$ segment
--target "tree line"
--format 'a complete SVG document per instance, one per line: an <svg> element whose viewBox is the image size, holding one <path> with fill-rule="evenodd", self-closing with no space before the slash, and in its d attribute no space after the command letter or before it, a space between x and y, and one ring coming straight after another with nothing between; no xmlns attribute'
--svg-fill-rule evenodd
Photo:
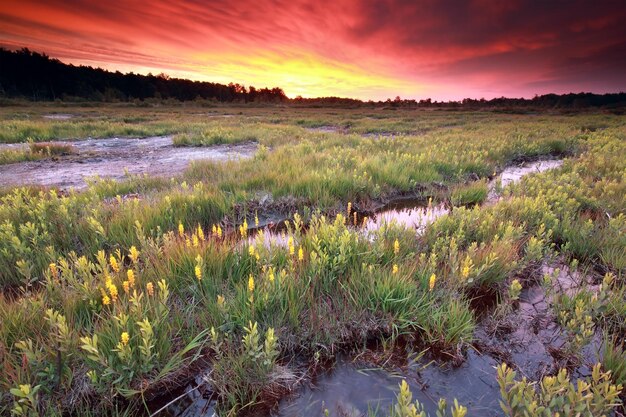
<svg viewBox="0 0 626 417"><path fill-rule="evenodd" d="M88 66L76 66L63 63L46 55L31 51L26 48L15 51L0 48L0 95L10 98L24 98L36 101L45 100L73 100L78 99L94 101L122 101L138 99L142 100L152 98L186 101L200 99L227 102L239 101L244 102L282 102L288 100L282 88L263 88L247 87L232 83L227 85L209 82L192 81L185 79L171 78L165 74L153 75L143 75L131 73L124 74L118 71L114 72Z"/></svg>
<svg viewBox="0 0 626 417"><path fill-rule="evenodd" d="M25 48L14 51L0 48L0 97L21 98L36 101L58 100L77 101L125 101L150 99L187 101L194 100L207 100L229 103L280 103L310 107L383 107L391 109L400 108L468 108L472 109L489 108L495 109L546 108L576 109L581 108L626 108L626 93L595 94L591 93L549 94L535 96L531 99L502 97L489 100L468 98L458 101L434 101L429 98L420 100L395 98L384 101L363 101L356 99L333 97L307 98L297 97L290 100L281 88L258 88L232 83L227 85L218 83L194 81L170 77L165 74L151 75L114 72L88 66L75 66Z"/></svg>

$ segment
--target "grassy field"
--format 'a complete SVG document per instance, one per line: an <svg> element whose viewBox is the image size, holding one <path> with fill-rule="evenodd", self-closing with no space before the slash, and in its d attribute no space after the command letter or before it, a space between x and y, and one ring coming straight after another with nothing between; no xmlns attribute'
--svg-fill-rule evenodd
<svg viewBox="0 0 626 417"><path fill-rule="evenodd" d="M593 336L603 337L603 355L586 388L578 391L563 372L544 380L538 390L515 376L513 368L502 365L492 376L501 385L503 412L510 416L538 413L537 406L562 413L573 405L594 416L617 408L626 374L623 341L626 334L626 117L606 114L513 114L441 111L194 107L0 107L0 142L9 143L83 139L89 137L174 135L175 146L204 146L256 141L260 148L252 159L222 163L197 162L176 179L135 176L123 182L96 180L83 192L62 192L34 187L2 190L0 208L0 408L18 415L102 415L93 404L107 405L114 416L138 410L167 389L182 384L202 369L211 369L210 382L217 395L221 415L236 415L270 405L290 390L296 377L290 366L296 360L310 365L362 346L370 340L407 341L437 361L462 360L479 320L515 309L520 289L539 281L550 288L550 277L541 276L539 265L558 259L598 284L551 300L555 321L570 338L558 367L571 368ZM422 235L392 223L365 237L358 226L374 205L407 195L455 206L451 213L430 224ZM562 168L527 177L502 191L503 198L487 204L487 182L508 165L548 157L566 158ZM283 244L264 245L264 234L251 231L256 222L289 217ZM406 386L401 387L392 416L420 415ZM0 154L1 163L37 158L59 158L49 147L30 146L23 157ZM499 305L490 309L471 303L482 294L491 294ZM461 405L452 408L453 417L464 416ZM64 119L43 117L62 112Z"/></svg>

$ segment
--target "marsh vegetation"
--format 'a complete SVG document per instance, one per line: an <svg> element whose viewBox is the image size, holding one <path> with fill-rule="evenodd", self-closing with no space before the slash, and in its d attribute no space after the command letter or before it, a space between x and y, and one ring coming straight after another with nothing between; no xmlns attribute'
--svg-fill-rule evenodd
<svg viewBox="0 0 626 417"><path fill-rule="evenodd" d="M221 416L246 414L311 415L371 414L401 416L432 415L565 415L572 408L587 416L621 412L626 363L623 344L626 318L626 118L598 113L533 115L411 110L184 107L141 108L122 106L63 107L63 118L49 118L51 106L0 108L0 142L31 145L2 148L0 223L0 405L6 415L116 415L190 412L213 406ZM185 166L168 170L132 169L132 158L143 159L145 149L131 155L125 175L86 179L81 190L52 182L25 181L9 186L11 173L23 170L26 179L42 168L88 163L95 153L86 151L84 143L148 143L156 136L170 141L163 152L215 152L216 147L252 146L248 159L234 155L218 160L184 157ZM333 369L343 383L364 387L359 404L321 394L317 403L305 401L309 384L333 378ZM380 384L360 382L363 368L374 368ZM510 170L533 162L542 169ZM461 390L456 379L473 389Z"/></svg>

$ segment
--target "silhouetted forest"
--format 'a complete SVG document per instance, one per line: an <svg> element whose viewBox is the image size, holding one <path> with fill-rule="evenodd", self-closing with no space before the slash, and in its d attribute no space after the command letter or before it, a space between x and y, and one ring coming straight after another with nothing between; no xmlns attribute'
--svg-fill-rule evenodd
<svg viewBox="0 0 626 417"><path fill-rule="evenodd" d="M263 88L247 87L233 83L226 85L217 83L193 81L184 79L171 78L164 74L154 75L124 74L86 66L77 66L65 64L44 54L22 49L14 52L0 48L0 95L11 98L24 98L32 100L72 100L79 99L95 101L121 101L152 98L163 99L176 99L182 101L201 99L211 99L221 102L281 102L288 99L281 88Z"/></svg>
<svg viewBox="0 0 626 417"><path fill-rule="evenodd" d="M79 101L123 101L153 99L188 101L193 100L210 100L218 102L259 103L280 103L311 107L356 107L383 106L390 109L398 108L497 109L544 108L569 109L594 108L626 108L626 93L598 94L589 93L551 94L536 96L532 99L516 98L472 99L468 98L461 101L434 101L429 98L420 100L395 98L384 101L366 101L337 97L301 98L289 99L281 88L258 88L231 83L227 85L217 83L193 81L184 79L172 78L164 74L154 75L126 74L90 67L65 64L44 54L31 51L26 48L14 52L0 47L0 97L21 98L36 101L56 100Z"/></svg>

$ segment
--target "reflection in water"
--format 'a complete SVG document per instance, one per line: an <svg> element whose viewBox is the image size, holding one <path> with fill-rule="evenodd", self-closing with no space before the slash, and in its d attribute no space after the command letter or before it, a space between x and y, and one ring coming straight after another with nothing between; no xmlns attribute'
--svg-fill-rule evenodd
<svg viewBox="0 0 626 417"><path fill-rule="evenodd" d="M501 184L504 187L512 183L516 183L523 177L529 174L541 172L562 166L563 160L543 160L518 166L514 166L504 169L500 176Z"/></svg>
<svg viewBox="0 0 626 417"><path fill-rule="evenodd" d="M419 200L422 206L416 205L416 200L406 200L386 207L367 220L363 228L365 232L372 232L380 229L383 225L393 223L411 229L416 229L418 233L422 233L426 227L438 218L448 213L449 209L443 204L423 207L423 200Z"/></svg>
<svg viewBox="0 0 626 417"><path fill-rule="evenodd" d="M419 400L431 416L436 414L438 398L456 398L468 407L472 415L491 416L498 416L498 387L493 375L497 362L488 356L482 356L471 350L467 361L459 368L440 367L434 364L427 366L418 364L407 369L394 371L361 367L340 358L334 368L320 375L295 398L287 398L280 402L278 408L272 415L276 417L295 417L324 416L327 409L329 416L366 416L369 410L380 410L380 415L385 415L395 400L401 380L406 379L412 391L414 400Z"/></svg>

